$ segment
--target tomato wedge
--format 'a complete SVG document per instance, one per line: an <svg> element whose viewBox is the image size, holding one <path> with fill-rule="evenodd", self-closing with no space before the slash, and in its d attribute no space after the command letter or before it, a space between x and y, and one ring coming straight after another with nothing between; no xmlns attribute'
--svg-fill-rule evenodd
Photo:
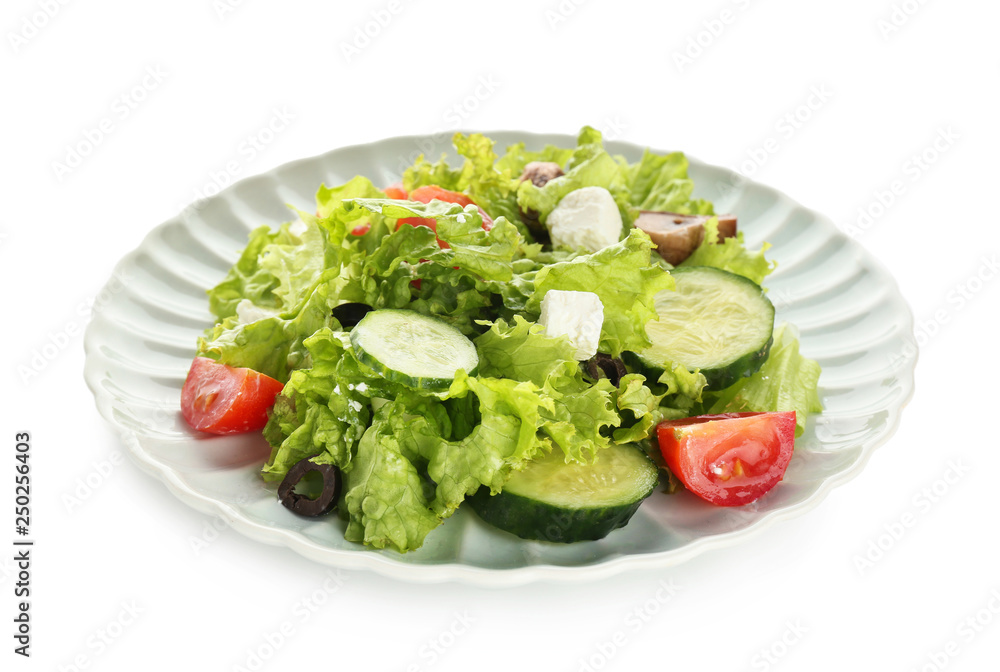
<svg viewBox="0 0 1000 672"><path fill-rule="evenodd" d="M356 236L360 236L364 235L370 231L371 227L370 223L366 222L353 228L350 232L350 234Z"/></svg>
<svg viewBox="0 0 1000 672"><path fill-rule="evenodd" d="M268 410L272 407L275 397L284 388L282 383L266 375L247 368L234 368L205 357L195 357L182 389L181 398L182 415L191 427L201 431L216 434L231 434L261 430L266 423Z"/></svg>
<svg viewBox="0 0 1000 672"><path fill-rule="evenodd" d="M406 200L408 197L407 193L401 183L397 182L386 187L382 190L389 199Z"/></svg>
<svg viewBox="0 0 1000 672"><path fill-rule="evenodd" d="M426 203L436 200L463 205L475 204L471 198L463 193L447 190L435 185L426 185L413 190L407 197L411 200ZM397 230L401 225L426 226L436 232L436 220L432 218L409 217L398 219ZM489 231L493 225L493 221L482 208L478 208L483 221L483 229ZM439 246L443 249L447 249L451 246L446 242L438 239Z"/></svg>
<svg viewBox="0 0 1000 672"><path fill-rule="evenodd" d="M721 506L738 506L755 501L769 491L782 479L793 452L797 413L792 412L737 413L699 416L663 422L657 426L657 438L660 450L669 469L692 493L713 504Z"/></svg>

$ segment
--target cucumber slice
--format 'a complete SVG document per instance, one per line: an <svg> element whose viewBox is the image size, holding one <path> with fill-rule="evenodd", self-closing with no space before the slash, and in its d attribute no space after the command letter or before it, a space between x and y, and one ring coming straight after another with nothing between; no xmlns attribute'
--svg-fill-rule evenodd
<svg viewBox="0 0 1000 672"><path fill-rule="evenodd" d="M513 474L501 492L491 496L488 489L482 488L469 500L474 510L485 522L523 538L565 543L603 538L613 530L625 525L645 498L652 493L658 482L658 470L642 450L634 444L610 446L600 451L594 464L565 463L563 452L556 450L532 462Z"/></svg>
<svg viewBox="0 0 1000 672"><path fill-rule="evenodd" d="M771 346L774 321L774 308L761 287L745 277L712 267L677 267L670 272L676 282L676 291L661 291L655 298L655 307L660 320L649 322L645 327L653 346L636 355L641 368L662 372L669 364L679 364L691 370L699 370L706 377L708 389L722 389L756 372L767 358Z"/></svg>
<svg viewBox="0 0 1000 672"><path fill-rule="evenodd" d="M385 309L368 312L351 330L350 339L353 350L360 361L387 379L416 388L438 391L446 390L451 384L458 369L463 369L470 375L474 375L478 367L479 359L474 344L456 328L441 320L409 310Z"/></svg>

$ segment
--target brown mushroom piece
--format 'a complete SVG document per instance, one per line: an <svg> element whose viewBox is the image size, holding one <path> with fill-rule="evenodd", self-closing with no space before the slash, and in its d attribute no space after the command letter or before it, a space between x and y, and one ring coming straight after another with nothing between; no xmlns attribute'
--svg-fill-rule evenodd
<svg viewBox="0 0 1000 672"><path fill-rule="evenodd" d="M530 181L537 187L541 188L551 180L564 175L560 165L554 162L548 162L532 161L526 165L519 179L519 182ZM539 220L539 216L537 212L529 210L520 212L522 219L532 234L538 242L547 243L550 238L547 229Z"/></svg>
<svg viewBox="0 0 1000 672"><path fill-rule="evenodd" d="M520 177L520 181L530 180L535 186L541 188L551 180L564 175L564 173L559 164L552 162L546 162L535 161L527 163Z"/></svg>
<svg viewBox="0 0 1000 672"><path fill-rule="evenodd" d="M702 215L685 215L669 212L641 211L634 225L648 234L657 248L657 252L669 263L676 266L689 257L704 239L704 224L711 217ZM736 215L717 215L719 240L736 235L737 219Z"/></svg>

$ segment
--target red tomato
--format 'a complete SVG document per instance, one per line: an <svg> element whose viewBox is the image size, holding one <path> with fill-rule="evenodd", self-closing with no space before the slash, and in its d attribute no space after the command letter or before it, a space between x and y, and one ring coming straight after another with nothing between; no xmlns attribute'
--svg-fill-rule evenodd
<svg viewBox="0 0 1000 672"><path fill-rule="evenodd" d="M474 204L474 201L464 193L446 190L436 185L428 185L415 188L409 195L410 200L426 203L436 200L452 203L456 203L464 206Z"/></svg>
<svg viewBox="0 0 1000 672"><path fill-rule="evenodd" d="M466 194L447 190L435 185L426 185L413 190L409 195L410 200L426 203L436 200L459 204L464 206L476 203ZM429 218L403 218L399 220L397 227L401 225L427 226L436 232L436 220ZM479 207L479 212L483 220L483 229L489 231L493 225L493 221L483 209ZM451 247L445 242L438 239L439 245L444 249Z"/></svg>
<svg viewBox="0 0 1000 672"><path fill-rule="evenodd" d="M267 422L267 412L272 407L275 397L284 388L282 383L268 376L247 368L234 368L205 357L195 357L183 387L181 397L182 415L191 427L201 431L216 434L229 434L261 430Z"/></svg>
<svg viewBox="0 0 1000 672"><path fill-rule="evenodd" d="M360 236L366 234L371 228L371 224L367 222L357 226L350 231L351 235Z"/></svg>
<svg viewBox="0 0 1000 672"><path fill-rule="evenodd" d="M436 219L430 218L409 217L407 218L400 218L397 222L397 231L402 225L417 226L424 226L430 229L436 233ZM443 249L450 249L450 245L439 238L437 240L438 245Z"/></svg>
<svg viewBox="0 0 1000 672"><path fill-rule="evenodd" d="M407 192L403 189L402 184L397 182L386 187L382 190L388 198L399 200L408 200Z"/></svg>
<svg viewBox="0 0 1000 672"><path fill-rule="evenodd" d="M738 413L699 416L660 423L657 427L657 440L665 461L670 470L691 492L713 504L721 506L738 506L755 501L769 491L782 479L792 455L797 413L792 412Z"/></svg>

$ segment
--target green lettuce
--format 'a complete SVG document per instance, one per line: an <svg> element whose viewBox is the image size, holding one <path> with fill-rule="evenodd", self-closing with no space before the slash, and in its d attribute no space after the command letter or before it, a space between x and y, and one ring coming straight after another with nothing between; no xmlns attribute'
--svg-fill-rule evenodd
<svg viewBox="0 0 1000 672"><path fill-rule="evenodd" d="M633 373L622 377L614 396L615 407L620 411L627 411L632 420L630 426L616 429L613 434L614 442L619 444L637 442L647 438L655 425L666 417L670 412L666 409L661 409L661 404L666 394L655 395L645 384L645 376Z"/></svg>
<svg viewBox="0 0 1000 672"><path fill-rule="evenodd" d="M356 176L343 185L332 187L321 185L316 195L317 215L320 219L320 223L328 228L335 228L337 222L342 222L348 232L369 230L366 234L358 236L349 236L343 239L334 239L334 243L341 247L353 249L370 254L390 232L387 220L378 214L366 211L350 210L342 207L342 202L347 199L355 199L362 198L379 199L385 198L385 193L364 176Z"/></svg>
<svg viewBox="0 0 1000 672"><path fill-rule="evenodd" d="M522 232L526 231L521 223L516 197L520 173L497 164L497 156L494 150L494 141L479 133L468 134L456 133L453 138L453 144L458 154L465 159L461 169L452 169L444 155L437 163L430 163L421 155L414 165L404 172L403 186L408 192L423 186L436 185L448 190L466 193L478 206L483 208L493 219L504 217Z"/></svg>
<svg viewBox="0 0 1000 672"><path fill-rule="evenodd" d="M198 355L209 357L229 366L250 368L285 383L292 370L310 365L309 354L304 342L320 328L333 326L335 322L331 315L332 307L338 303L330 291L338 285L337 270L325 272L299 311L290 317L272 316L228 327L224 324L216 325L212 332L199 340Z"/></svg>
<svg viewBox="0 0 1000 672"><path fill-rule="evenodd" d="M524 143L520 142L508 147L504 155L497 160L496 169L501 172L508 171L512 175L520 176L529 162L544 162L555 163L562 167L566 166L574 152L574 148L560 148L553 145L546 145L541 151L527 151Z"/></svg>
<svg viewBox="0 0 1000 672"><path fill-rule="evenodd" d="M783 411L797 411L797 436L803 432L809 414L822 412L823 408L817 390L821 368L817 362L801 355L796 331L790 324L782 323L775 330L773 344L768 358L758 372L711 396L708 413Z"/></svg>
<svg viewBox="0 0 1000 672"><path fill-rule="evenodd" d="M602 187L608 190L617 202L626 226L636 219L630 203L630 194L625 184L626 174L624 161L619 162L604 149L600 132L590 127L584 127L579 134L577 147L570 155L563 168L565 174L549 181L540 188L528 180L520 183L517 192L517 202L522 212L536 214L539 221L544 224L552 211L567 194L580 188L592 186Z"/></svg>
<svg viewBox="0 0 1000 672"><path fill-rule="evenodd" d="M614 409L613 397L614 387L605 379L590 383L585 381L575 356L575 348L565 336L554 338L545 335L541 326L516 315L512 326L500 319L475 341L480 357L480 372L485 375L531 382L542 389L545 395L553 401L553 406L542 410L543 422L539 430L562 450L567 461L588 462L596 456L597 451L609 445L609 440L604 434L604 429L618 427L621 419Z"/></svg>
<svg viewBox="0 0 1000 672"><path fill-rule="evenodd" d="M507 379L469 377L460 371L447 395L455 400L474 395L481 418L466 436L456 439L439 400L402 395L380 407L358 444L357 451L346 472L345 501L350 518L346 538L379 548L391 548L403 552L420 547L427 533L452 514L466 497L484 486L497 493L513 471L549 448L536 434L541 421L540 409L553 405L533 384Z"/></svg>
<svg viewBox="0 0 1000 672"><path fill-rule="evenodd" d="M237 304L246 299L258 307L276 312L291 311L302 298L302 291L311 286L324 267L326 246L325 231L317 225L314 217L309 220L301 234L291 232L292 222L283 223L275 232L265 225L250 232L248 244L237 261L220 283L208 291L210 311L220 320L235 317Z"/></svg>
<svg viewBox="0 0 1000 672"><path fill-rule="evenodd" d="M422 545L426 535L440 524L443 519L431 509L423 478L413 463L402 454L400 439L394 431L391 421L399 412L397 404L391 403L380 408L372 425L365 430L350 469L346 471L344 501L350 519L344 536L347 540L366 544L378 548L392 548L401 553L418 548Z"/></svg>
<svg viewBox="0 0 1000 672"><path fill-rule="evenodd" d="M270 456L262 471L265 481L280 481L291 466L303 459L313 457L317 462L333 464L342 468L348 467L355 449L371 419L372 397L389 398L406 392L361 364L354 355L347 332L321 328L303 342L310 354L311 367L292 372L287 383L277 398L263 434L273 448Z"/></svg>
<svg viewBox="0 0 1000 672"><path fill-rule="evenodd" d="M632 205L641 210L664 211L685 214L714 214L713 206L709 201L692 199L694 183L688 176L688 161L682 152L674 152L664 155L657 155L646 149L641 160L629 166L627 170L626 184L630 193L630 201Z"/></svg>
<svg viewBox="0 0 1000 672"><path fill-rule="evenodd" d="M586 376L567 337L548 337L536 322L545 293L552 289L595 292L605 307L599 349L614 356L649 347L645 325L655 317L654 296L675 287L666 265L652 256L649 236L629 226L638 208L711 215L712 204L695 199L684 155L646 153L635 164L607 153L600 132L585 126L574 147L528 151L519 143L498 157L492 140L479 134L456 134L452 141L464 162L457 168L420 158L404 175L405 189L432 184L467 194L496 221L487 232L477 206L392 200L364 176L317 191L316 214L298 212L301 223L251 231L249 244L224 280L209 293L210 306L220 322L199 341L199 352L229 365L250 367L284 382L263 433L273 449L262 471L265 481L279 481L302 459L340 467L345 485L340 508L349 540L402 552L413 550L468 497L483 487L498 493L512 473L538 457L558 449L567 462L589 462L611 443L648 443L658 421L706 412L795 409L803 426L807 413L819 411L817 363L800 356L794 332L783 325L776 330L771 356L758 373L720 392L704 392L705 376L671 365L655 380L632 372L617 384ZM347 302L414 311L446 321L474 340L481 363L475 377L460 371L447 391L434 393L393 382L359 362L333 309ZM620 242L590 255L578 250L544 250L525 235L521 210L546 216L566 193L581 186L602 186L612 193L626 222ZM714 218L707 225L706 240L688 262L725 268L760 282L773 267L762 251L745 251L741 238L719 242ZM541 188L517 179L529 161L555 161L566 173ZM261 309L263 317L241 324L235 307L244 299ZM399 218L433 218L435 226L396 226Z"/></svg>
<svg viewBox="0 0 1000 672"><path fill-rule="evenodd" d="M625 240L589 255L580 256L568 261L544 266L534 276L534 289L526 308L537 315L543 295L550 289L593 292L597 294L604 308L604 318L598 350L617 357L625 350L640 352L651 345L645 330L646 323L657 318L653 299L658 292L675 288L674 280L662 267L652 262L650 252L653 246L648 234L633 228Z"/></svg>
<svg viewBox="0 0 1000 672"><path fill-rule="evenodd" d="M689 257L679 265L684 266L710 266L731 272L748 278L759 285L776 268L776 263L765 258L765 252L771 247L766 241L758 251L747 251L743 241L743 232L738 232L736 236L725 238L720 242L718 238L718 221L714 217L705 222L705 234L702 242Z"/></svg>
<svg viewBox="0 0 1000 672"><path fill-rule="evenodd" d="M393 219L408 217L432 218L436 220L437 237L449 244L448 248L433 249L428 247L422 250L427 261L444 266L457 267L459 271L469 272L485 279L503 281L512 278L511 263L521 241L520 235L515 227L503 218L498 218L489 232L482 228L482 219L475 205L464 206L438 201L426 204L409 201L400 201L380 199L354 199L343 202L346 208L360 207ZM430 230L425 227L401 227L393 236L410 229L417 230ZM406 262L414 263L412 255L398 246L396 252L407 252Z"/></svg>

